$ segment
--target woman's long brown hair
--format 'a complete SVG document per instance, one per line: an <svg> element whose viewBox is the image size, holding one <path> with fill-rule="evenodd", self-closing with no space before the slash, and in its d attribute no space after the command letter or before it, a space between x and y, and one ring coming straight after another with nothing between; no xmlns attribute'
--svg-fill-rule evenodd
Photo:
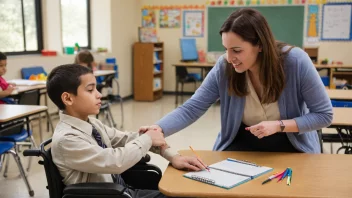
<svg viewBox="0 0 352 198"><path fill-rule="evenodd" d="M249 42L254 46L259 45L263 50L257 55L260 63L259 68L259 79L263 87L263 92L261 96L261 103L266 104L276 102L279 98L285 86L285 76L283 67L284 61L284 57L292 48L292 47L282 53L282 48L288 44L275 41L274 37L266 20L260 12L254 9L248 8L242 8L232 13L225 21L220 30L220 35L225 32L232 32L240 36L245 41ZM227 66L226 71L229 85L228 88L229 95L234 95L242 97L247 95L248 91L245 73L237 73L230 62Z"/></svg>

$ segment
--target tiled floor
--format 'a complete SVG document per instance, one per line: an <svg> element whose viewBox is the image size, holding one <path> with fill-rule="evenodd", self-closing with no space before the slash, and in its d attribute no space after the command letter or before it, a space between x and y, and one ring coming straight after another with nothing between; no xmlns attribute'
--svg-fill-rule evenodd
<svg viewBox="0 0 352 198"><path fill-rule="evenodd" d="M198 121L180 132L173 135L167 138L167 142L173 147L180 150L187 149L191 145L198 150L211 150L218 132L220 129L220 109L219 105L213 105ZM169 112L175 108L174 100L174 96L164 96L162 99L154 102L137 102L130 100L124 103L125 120L124 125L124 129L128 131L136 131L140 126L152 124ZM3 172L0 173L0 198L25 198L30 197L23 181L19 176L19 172L13 159L11 158L8 178L4 178L2 174ZM34 197L43 198L48 198L48 192L45 187L46 185L46 181L44 169L36 163L39 158L35 158L33 162L31 170L27 173L29 181L35 193ZM157 165L164 171L168 163L168 162L158 155L152 154L152 163ZM115 103L112 107L112 112L116 122L119 124L120 120L120 105ZM38 126L37 120L34 124L34 133L37 143L39 143ZM330 152L330 144L326 144L324 148L326 152ZM27 158L22 157L23 166L27 166ZM45 139L51 137L51 132L49 133L44 132ZM54 125L58 121L57 117L53 117ZM335 143L334 148L335 152L339 145Z"/></svg>

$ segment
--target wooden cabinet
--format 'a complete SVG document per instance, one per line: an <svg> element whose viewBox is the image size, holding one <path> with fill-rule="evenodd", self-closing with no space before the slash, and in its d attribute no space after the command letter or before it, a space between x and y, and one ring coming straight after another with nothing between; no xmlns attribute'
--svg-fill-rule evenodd
<svg viewBox="0 0 352 198"><path fill-rule="evenodd" d="M161 98L163 94L163 90L164 80L163 76L164 72L164 48L162 42L156 43L146 43L136 42L133 47L133 75L134 99L138 101L153 101Z"/></svg>
<svg viewBox="0 0 352 198"><path fill-rule="evenodd" d="M318 50L317 46L316 48L311 47L310 49L310 47L306 47L305 49L304 47L304 50L308 55L311 59L313 63L318 64Z"/></svg>

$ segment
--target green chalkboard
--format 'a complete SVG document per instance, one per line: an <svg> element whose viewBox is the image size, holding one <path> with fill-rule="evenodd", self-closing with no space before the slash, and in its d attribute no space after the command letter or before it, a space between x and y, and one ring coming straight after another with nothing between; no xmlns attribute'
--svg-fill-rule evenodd
<svg viewBox="0 0 352 198"><path fill-rule="evenodd" d="M262 13L267 20L273 33L276 40L280 40L295 46L302 47L303 43L304 17L304 6L298 5L288 5L286 6L252 6L250 7L256 9ZM217 51L224 51L224 47L222 45L221 37L219 33L220 28L228 16L234 11L241 7L208 7L208 23L207 27L208 31L208 52Z"/></svg>

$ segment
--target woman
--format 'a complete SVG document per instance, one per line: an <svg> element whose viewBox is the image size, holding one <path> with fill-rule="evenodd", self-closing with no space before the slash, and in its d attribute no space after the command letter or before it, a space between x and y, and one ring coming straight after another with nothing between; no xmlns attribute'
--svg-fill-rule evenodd
<svg viewBox="0 0 352 198"><path fill-rule="evenodd" d="M275 41L272 33L266 20L261 13L253 9L245 8L233 12L222 25L220 32L222 43L227 53L219 59L200 87L190 99L183 105L167 115L151 127L162 130L166 136L170 135L188 126L197 120L219 97L221 102L221 129L214 146L213 150L287 152L297 152L320 153L320 145L316 130L329 126L332 120L333 115L331 103L324 86L312 62L306 53L299 48L286 45ZM144 131L146 127L141 127L140 131Z"/></svg>

